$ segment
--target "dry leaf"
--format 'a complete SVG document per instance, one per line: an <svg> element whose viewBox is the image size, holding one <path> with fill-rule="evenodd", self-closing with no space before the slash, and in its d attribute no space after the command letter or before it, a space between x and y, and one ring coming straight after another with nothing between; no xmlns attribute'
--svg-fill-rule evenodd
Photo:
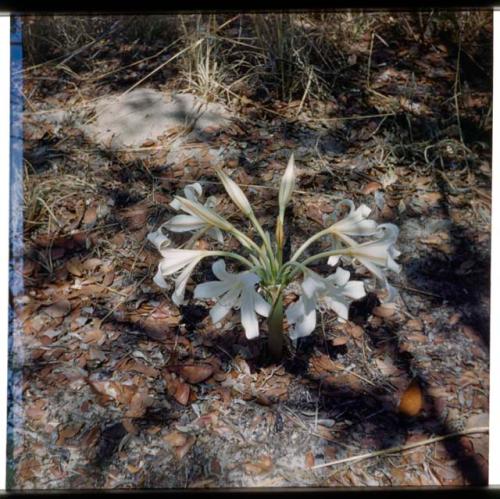
<svg viewBox="0 0 500 499"><path fill-rule="evenodd" d="M466 426L465 428L468 429L478 427L488 426L489 424L489 413L478 413L480 414L475 414L469 417L467 421Z"/></svg>
<svg viewBox="0 0 500 499"><path fill-rule="evenodd" d="M334 339L332 341L333 346L340 346L344 345L348 342L349 338L346 336L342 336Z"/></svg>
<svg viewBox="0 0 500 499"><path fill-rule="evenodd" d="M183 405L187 405L189 399L190 391L189 385L185 383L178 381L178 383L177 387L173 396L177 401L179 403Z"/></svg>
<svg viewBox="0 0 500 499"><path fill-rule="evenodd" d="M245 462L244 467L246 472L253 475L257 475L269 472L273 466L272 458L266 455L261 457L258 461L254 462Z"/></svg>
<svg viewBox="0 0 500 499"><path fill-rule="evenodd" d="M207 379L212 375L214 371L213 367L209 364L199 364L197 365L191 365L183 366L179 371L180 374L188 383L195 384L199 383Z"/></svg>
<svg viewBox="0 0 500 499"><path fill-rule="evenodd" d="M398 409L400 413L406 416L412 417L418 415L422 409L424 401L422 391L419 383L417 379L413 379L403 394L400 400Z"/></svg>
<svg viewBox="0 0 500 499"><path fill-rule="evenodd" d="M53 318L60 318L66 316L71 310L71 305L70 300L62 299L43 309L46 314Z"/></svg>
<svg viewBox="0 0 500 499"><path fill-rule="evenodd" d="M379 190L382 186L380 183L376 182L372 181L374 182L369 182L363 189L363 194L368 195Z"/></svg>
<svg viewBox="0 0 500 499"><path fill-rule="evenodd" d="M163 440L168 443L174 447L180 447L184 445L186 443L187 439L187 434L183 433L176 430L168 434L163 437Z"/></svg>
<svg viewBox="0 0 500 499"><path fill-rule="evenodd" d="M378 306L374 308L372 312L375 316L383 318L386 318L390 317L395 314L396 309L396 305L394 304L387 304L379 306Z"/></svg>
<svg viewBox="0 0 500 499"><path fill-rule="evenodd" d="M77 435L80 431L83 426L83 423L76 423L74 424L70 424L66 425L59 430L58 434L58 438L55 445L63 445L67 439L69 439Z"/></svg>
<svg viewBox="0 0 500 499"><path fill-rule="evenodd" d="M313 467L315 463L315 459L314 455L312 451L308 451L305 456L305 465L307 469L309 469Z"/></svg>
<svg viewBox="0 0 500 499"><path fill-rule="evenodd" d="M66 267L69 272L73 275L79 277L83 276L83 268L82 264L78 258L72 258L66 263Z"/></svg>

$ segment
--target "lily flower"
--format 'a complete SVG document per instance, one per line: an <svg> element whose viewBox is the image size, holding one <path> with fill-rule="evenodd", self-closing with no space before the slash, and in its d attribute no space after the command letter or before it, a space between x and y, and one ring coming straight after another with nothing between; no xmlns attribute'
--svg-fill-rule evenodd
<svg viewBox="0 0 500 499"><path fill-rule="evenodd" d="M164 227L173 232L180 232L197 231L205 229L208 235L219 242L223 244L223 236L221 231L215 224L207 222L207 220L195 214L191 211L188 211L189 214L184 214L176 215L164 224ZM199 183L195 183L186 186L184 189L185 199L193 203L200 204L199 199L202 194L202 188ZM206 201L203 207L208 210L212 210L216 203L215 197L211 196ZM187 211L178 197L170 203L171 207L177 210L181 209Z"/></svg>
<svg viewBox="0 0 500 499"><path fill-rule="evenodd" d="M288 162L287 167L281 181L279 193L279 206L280 214L284 214L286 207L290 200L292 196L293 191L295 187L296 175L296 170L295 166L294 155L292 154Z"/></svg>
<svg viewBox="0 0 500 499"><path fill-rule="evenodd" d="M389 269L399 274L401 266L393 260L401 254L394 246L397 240L399 232L398 227L393 224L381 224L378 228L377 239L354 246L350 248L349 253L361 263L380 280L384 279L383 269Z"/></svg>
<svg viewBox="0 0 500 499"><path fill-rule="evenodd" d="M366 236L374 234L377 230L377 223L373 220L368 219L371 209L362 203L356 210L354 203L350 200L344 199L337 204L335 212L330 216L325 216L325 222L332 223L330 228L332 232L350 236ZM342 219L337 221L336 212L341 205L345 205L349 206L350 210L349 214Z"/></svg>
<svg viewBox="0 0 500 499"><path fill-rule="evenodd" d="M377 239L358 244L351 240L352 245L347 249L348 255L355 259L360 263L380 281L383 283L388 293L388 295L385 301L393 301L397 294L396 290L390 285L385 274L385 270L391 270L399 274L401 267L395 260L401 253L394 246L397 240L399 232L398 227L393 224L380 224L376 235ZM338 262L338 257L333 257L328 260L328 265L334 265Z"/></svg>
<svg viewBox="0 0 500 499"><path fill-rule="evenodd" d="M157 249L160 252L171 244L171 241L168 236L164 233L163 228L164 230L164 224L155 231L148 234L147 238Z"/></svg>
<svg viewBox="0 0 500 499"><path fill-rule="evenodd" d="M313 332L316 326L316 308L334 310L341 322L347 320L350 303L366 295L362 281L349 281L350 273L342 268L337 268L336 272L325 278L308 269L301 286L302 294L299 300L288 307L286 311L286 316L289 324L294 326L290 333L290 337L294 340L300 337L307 336Z"/></svg>
<svg viewBox="0 0 500 499"><path fill-rule="evenodd" d="M247 198L241 188L221 169L218 167L216 171L225 189L233 201L243 213L248 216L254 213L249 202Z"/></svg>
<svg viewBox="0 0 500 499"><path fill-rule="evenodd" d="M160 261L157 273L153 280L159 287L166 288L168 287L164 277L175 274L181 271L175 279L175 290L172 296L173 302L178 306L183 304L186 285L191 274L196 266L204 257L209 256L218 252L199 250L167 249L163 249L161 253L163 257Z"/></svg>
<svg viewBox="0 0 500 499"><path fill-rule="evenodd" d="M257 314L266 317L270 314L271 305L256 291L255 286L260 282L260 277L255 273L248 271L237 273L227 272L224 260L217 260L212 266L213 273L220 281L211 281L197 285L194 291L194 297L202 299L218 298L217 302L210 312L213 323L219 323L229 312L233 308L241 308L241 321L247 338L252 339L257 337L259 333Z"/></svg>

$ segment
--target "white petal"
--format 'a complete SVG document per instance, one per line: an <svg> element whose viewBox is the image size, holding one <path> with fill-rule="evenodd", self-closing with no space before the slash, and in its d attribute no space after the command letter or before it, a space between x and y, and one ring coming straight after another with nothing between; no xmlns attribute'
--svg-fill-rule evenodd
<svg viewBox="0 0 500 499"><path fill-rule="evenodd" d="M174 249L165 249L161 251L163 258L160 263L163 275L170 275L175 273L187 265L192 261L202 255L204 256L210 253L205 251Z"/></svg>
<svg viewBox="0 0 500 499"><path fill-rule="evenodd" d="M159 251L163 248L168 247L171 243L170 239L163 233L162 227L155 231L148 234L147 238Z"/></svg>
<svg viewBox="0 0 500 499"><path fill-rule="evenodd" d="M372 262L368 259L358 257L359 262L364 266L373 274L380 280L383 281L385 277L384 272Z"/></svg>
<svg viewBox="0 0 500 499"><path fill-rule="evenodd" d="M334 298L332 297L326 297L324 301L325 305L330 309L336 312L339 317L347 321L348 317L349 301L338 296Z"/></svg>
<svg viewBox="0 0 500 499"><path fill-rule="evenodd" d="M196 286L193 296L197 299L205 299L216 298L225 293L232 287L232 282L224 281L210 281L208 282L202 283Z"/></svg>
<svg viewBox="0 0 500 499"><path fill-rule="evenodd" d="M336 270L335 274L329 275L326 279L330 282L337 286L343 286L349 281L350 273L350 272L345 270L340 267L339 266Z"/></svg>
<svg viewBox="0 0 500 499"><path fill-rule="evenodd" d="M168 286L163 276L161 271L161 267L159 266L158 270L153 279L153 280L155 283L157 285L162 288L167 288Z"/></svg>
<svg viewBox="0 0 500 499"><path fill-rule="evenodd" d="M230 279L234 276L226 271L226 265L224 259L220 259L218 260L212 264L212 271L215 276L221 281Z"/></svg>
<svg viewBox="0 0 500 499"><path fill-rule="evenodd" d="M312 271L309 271L303 281L302 285L301 285L303 293L307 298L312 299L315 293L317 293L325 288L325 284L324 284L322 279L319 275Z"/></svg>
<svg viewBox="0 0 500 499"><path fill-rule="evenodd" d="M241 322L244 329L247 338L252 339L258 337L259 333L259 326L257 316L255 312L255 308L254 295L255 293L253 289L248 287L243 289L241 299Z"/></svg>
<svg viewBox="0 0 500 499"><path fill-rule="evenodd" d="M222 231L218 228L217 227L213 227L207 231L207 235L208 235L221 244L223 244L224 243L224 239Z"/></svg>
<svg viewBox="0 0 500 499"><path fill-rule="evenodd" d="M211 309L210 312L210 316L212 320L213 323L216 324L222 320L230 311L232 307L228 307L220 303L216 303Z"/></svg>
<svg viewBox="0 0 500 499"><path fill-rule="evenodd" d="M195 267L199 262L201 258L197 258L188 265L181 273L177 278L175 282L176 287L172 297L173 302L178 306L184 303L184 295L186 286L190 276Z"/></svg>
<svg viewBox="0 0 500 499"><path fill-rule="evenodd" d="M198 183L197 182L192 184L187 185L184 189L185 197L190 200L193 201L197 201L198 197L202 196L202 186Z"/></svg>
<svg viewBox="0 0 500 499"><path fill-rule="evenodd" d="M286 309L285 313L288 323L292 324L296 323L298 319L304 315L304 308L303 299L299 298L296 302L291 303Z"/></svg>
<svg viewBox="0 0 500 499"><path fill-rule="evenodd" d="M330 256L327 262L329 266L335 266L338 262L340 258L340 256Z"/></svg>
<svg viewBox="0 0 500 499"><path fill-rule="evenodd" d="M217 169L217 173L224 187L233 201L244 214L248 215L253 212L250 204L247 198L239 186L226 174L221 169Z"/></svg>
<svg viewBox="0 0 500 499"><path fill-rule="evenodd" d="M289 159L287 167L283 176L281 180L279 194L279 206L280 212L284 212L284 211L292 196L295 185L296 175L296 171L294 159L294 155L293 152Z"/></svg>
<svg viewBox="0 0 500 499"><path fill-rule="evenodd" d="M309 300L304 294L296 304L291 304L296 306L290 310L290 305L287 310L287 320L290 316L291 320L300 312L302 312L297 319L300 317L300 320L292 321L295 325L290 331L290 338L294 340L310 335L316 327L316 302L313 300Z"/></svg>
<svg viewBox="0 0 500 499"><path fill-rule="evenodd" d="M255 303L255 311L260 315L264 317L268 317L271 310L271 306L261 295L256 292L255 293L254 297Z"/></svg>
<svg viewBox="0 0 500 499"><path fill-rule="evenodd" d="M361 281L350 281L343 287L342 293L346 296L353 299L353 300L357 300L363 298L366 294L364 287L364 283Z"/></svg>
<svg viewBox="0 0 500 499"><path fill-rule="evenodd" d="M173 232L181 232L192 231L197 230L206 226L206 223L198 217L191 215L180 215L176 215L165 224L166 228Z"/></svg>

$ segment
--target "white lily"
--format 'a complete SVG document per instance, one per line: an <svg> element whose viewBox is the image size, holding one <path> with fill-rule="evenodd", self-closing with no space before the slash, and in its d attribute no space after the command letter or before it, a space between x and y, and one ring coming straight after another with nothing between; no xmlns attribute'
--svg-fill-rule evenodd
<svg viewBox="0 0 500 499"><path fill-rule="evenodd" d="M337 268L336 272L325 278L308 269L301 286L302 294L299 300L288 307L286 311L286 316L289 324L294 326L290 333L291 339L307 336L313 332L316 326L316 308L330 309L336 312L340 321L348 320L348 312L350 303L366 295L362 281L349 281L350 273L343 269Z"/></svg>
<svg viewBox="0 0 500 499"><path fill-rule="evenodd" d="M164 227L173 232L178 232L199 231L205 229L208 235L219 242L223 244L223 236L220 229L199 216L190 212L190 214L184 214L176 215L164 224ZM202 188L199 183L195 183L186 186L184 189L185 199L194 203L201 204L199 200L202 194ZM204 203L203 207L209 210L213 209L216 203L215 197L211 196ZM186 210L177 197L169 205L176 210L182 209Z"/></svg>
<svg viewBox="0 0 500 499"><path fill-rule="evenodd" d="M163 249L161 253L163 257L160 261L157 273L153 280L159 287L166 288L168 287L164 277L175 274L181 271L175 281L175 290L171 298L176 305L183 305L185 289L189 278L195 267L202 258L219 252L196 250L170 249Z"/></svg>
<svg viewBox="0 0 500 499"><path fill-rule="evenodd" d="M247 198L240 187L221 169L218 167L216 171L225 189L233 201L243 213L248 216L254 213L249 202Z"/></svg>
<svg viewBox="0 0 500 499"><path fill-rule="evenodd" d="M385 271L390 270L399 273L402 267L395 260L401 253L394 246L397 240L399 232L398 227L393 224L382 224L378 226L376 235L377 239L360 244L358 244L350 238L345 238L350 245L347 251L350 257L354 258L383 283L388 293L388 295L385 301L389 302L394 300L397 294L396 290L388 282ZM333 266L338 262L339 256L329 257L328 264Z"/></svg>
<svg viewBox="0 0 500 499"><path fill-rule="evenodd" d="M354 246L350 248L349 254L353 256L377 277L384 281L383 269L389 269L399 274L401 266L395 262L394 258L398 257L400 253L394 246L397 240L399 232L398 227L393 224L381 224L378 228L377 239Z"/></svg>
<svg viewBox="0 0 500 499"><path fill-rule="evenodd" d="M374 234L377 230L377 223L373 220L368 219L371 209L362 203L356 210L354 204L351 200L344 199L337 204L336 211L341 205L345 205L349 206L350 210L349 214L342 219L337 221L336 212L335 212L330 216L325 217L325 222L333 224L330 227L331 231L333 232L350 236L366 236Z"/></svg>
<svg viewBox="0 0 500 499"><path fill-rule="evenodd" d="M246 337L250 339L257 337L259 333L259 328L257 314L266 317L269 315L271 306L255 289L256 284L260 281L260 277L254 273L249 271L238 273L231 273L227 271L224 260L217 260L212 266L213 273L220 281L211 281L200 284L194 289L194 297L202 299L218 298L217 302L210 312L213 323L219 323L229 312L233 308L240 308L241 312L241 322L245 331Z"/></svg>
<svg viewBox="0 0 500 499"><path fill-rule="evenodd" d="M172 243L168 237L163 230L164 226L162 224L156 231L152 232L147 235L147 239L155 246L160 253L164 249L168 247Z"/></svg>
<svg viewBox="0 0 500 499"><path fill-rule="evenodd" d="M296 175L296 170L294 156L292 153L289 160L284 174L281 180L279 194L279 205L280 217L285 211L286 207L290 200L292 196L293 191L295 187Z"/></svg>

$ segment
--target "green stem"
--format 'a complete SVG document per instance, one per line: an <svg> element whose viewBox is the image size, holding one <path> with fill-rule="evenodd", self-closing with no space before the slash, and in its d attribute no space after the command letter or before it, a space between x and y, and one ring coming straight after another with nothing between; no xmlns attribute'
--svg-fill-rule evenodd
<svg viewBox="0 0 500 499"><path fill-rule="evenodd" d="M268 345L269 351L273 359L278 362L282 359L284 339L283 334L283 298L282 287L280 286L277 291L274 292L272 309L268 318Z"/></svg>
<svg viewBox="0 0 500 499"><path fill-rule="evenodd" d="M252 269L256 266L254 264L244 257L235 253L231 252L219 251L212 251L209 253L213 256L223 256L237 260L244 264L251 269Z"/></svg>

